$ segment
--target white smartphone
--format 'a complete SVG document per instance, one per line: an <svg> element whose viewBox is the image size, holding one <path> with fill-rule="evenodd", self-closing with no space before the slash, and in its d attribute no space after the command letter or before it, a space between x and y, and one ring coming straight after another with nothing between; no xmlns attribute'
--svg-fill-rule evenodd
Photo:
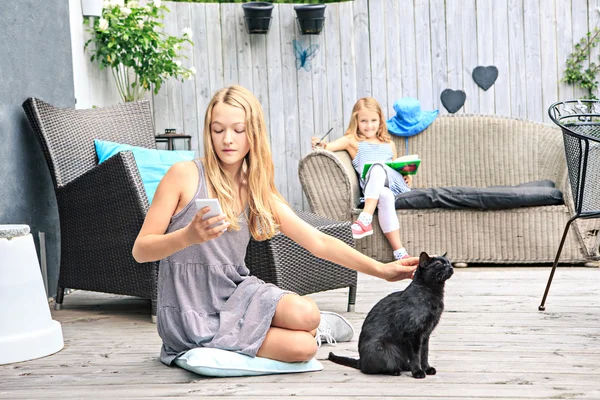
<svg viewBox="0 0 600 400"><path fill-rule="evenodd" d="M204 220L209 218L223 214L222 210L219 203L218 199L214 198L208 198L206 199L196 199L195 204L198 211L205 207L210 207L210 209L203 217ZM219 221L216 225L220 225L224 223L224 221Z"/></svg>

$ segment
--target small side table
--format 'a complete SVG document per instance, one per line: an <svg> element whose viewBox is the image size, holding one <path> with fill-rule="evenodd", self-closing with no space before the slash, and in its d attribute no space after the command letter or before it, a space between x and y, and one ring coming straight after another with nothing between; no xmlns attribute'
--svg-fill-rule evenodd
<svg viewBox="0 0 600 400"><path fill-rule="evenodd" d="M175 140L183 140L187 143L184 146L185 150L191 150L191 136L189 135L174 133L166 133L164 134L156 135L155 138L156 143L167 143L167 150L175 150L174 143Z"/></svg>

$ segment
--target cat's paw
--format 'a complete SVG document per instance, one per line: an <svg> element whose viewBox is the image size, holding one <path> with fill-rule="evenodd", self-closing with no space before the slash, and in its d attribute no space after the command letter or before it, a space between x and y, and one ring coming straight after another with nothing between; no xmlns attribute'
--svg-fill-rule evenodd
<svg viewBox="0 0 600 400"><path fill-rule="evenodd" d="M417 379L421 379L426 377L426 375L424 371L422 370L417 370L412 372L412 376Z"/></svg>
<svg viewBox="0 0 600 400"><path fill-rule="evenodd" d="M425 368L425 373L428 375L435 375L437 371L436 370L434 367L430 367L426 369Z"/></svg>

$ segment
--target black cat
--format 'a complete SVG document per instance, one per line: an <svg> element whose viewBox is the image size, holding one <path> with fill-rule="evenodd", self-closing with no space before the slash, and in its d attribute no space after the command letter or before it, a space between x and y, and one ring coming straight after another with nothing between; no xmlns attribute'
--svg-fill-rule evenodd
<svg viewBox="0 0 600 400"><path fill-rule="evenodd" d="M339 356L329 353L329 360L339 364L359 369L365 374L379 374L400 375L401 371L411 371L414 378L423 378L427 375L434 375L437 371L428 364L429 337L438 323L444 308L443 299L445 281L453 275L453 268L450 262L445 256L431 257L425 252L420 254L419 265L409 286L403 291L395 292L380 300L369 312L363 324L358 343L359 359Z"/></svg>

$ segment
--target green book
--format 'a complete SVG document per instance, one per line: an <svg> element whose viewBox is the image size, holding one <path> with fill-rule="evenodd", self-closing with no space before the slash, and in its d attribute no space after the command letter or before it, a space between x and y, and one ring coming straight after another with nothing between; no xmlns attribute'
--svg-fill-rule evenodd
<svg viewBox="0 0 600 400"><path fill-rule="evenodd" d="M412 175L416 174L419 167L421 161L417 155L407 155L388 162L383 162L388 166L397 171L403 175ZM370 168L374 163L368 163L364 165L362 176L363 180L366 177L367 173Z"/></svg>

